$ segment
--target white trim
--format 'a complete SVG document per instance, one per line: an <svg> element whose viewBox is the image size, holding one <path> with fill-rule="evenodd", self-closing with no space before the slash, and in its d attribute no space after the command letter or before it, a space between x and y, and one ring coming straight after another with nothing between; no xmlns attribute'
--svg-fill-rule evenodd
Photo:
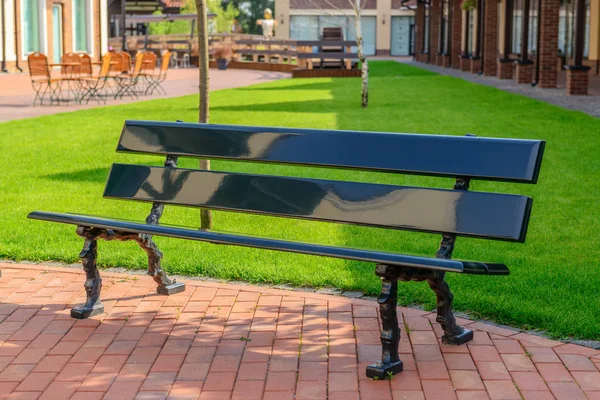
<svg viewBox="0 0 600 400"><path fill-rule="evenodd" d="M73 40L72 51L75 53L80 52L84 52L88 54L92 57L94 56L94 17L93 0L83 0L85 1L87 17L87 24L86 28L87 34L87 51L82 51L76 48L76 29L75 0L73 0L72 5L72 36Z"/></svg>
<svg viewBox="0 0 600 400"><path fill-rule="evenodd" d="M33 0L38 3L39 11L38 17L41 21L40 26L40 47L39 52L47 55L48 46L47 27L47 23L48 15L46 7L46 0ZM25 20L24 9L24 0L20 0L20 21L21 25L20 40L21 47L22 59L26 61L29 54L25 52L25 36L22 28L24 25Z"/></svg>
<svg viewBox="0 0 600 400"><path fill-rule="evenodd" d="M107 8L108 10L107 0L100 0L100 28L99 26L100 32L100 54L105 54L108 50L108 23Z"/></svg>
<svg viewBox="0 0 600 400"><path fill-rule="evenodd" d="M311 16L341 16L352 17L355 15L353 9L339 10L334 9L330 10L308 9L290 9L290 16L294 15ZM377 16L377 9L370 9L368 10L362 10L361 13L362 16Z"/></svg>
<svg viewBox="0 0 600 400"><path fill-rule="evenodd" d="M397 9L393 9L392 11L391 9L391 16L416 16L416 14L414 10Z"/></svg>

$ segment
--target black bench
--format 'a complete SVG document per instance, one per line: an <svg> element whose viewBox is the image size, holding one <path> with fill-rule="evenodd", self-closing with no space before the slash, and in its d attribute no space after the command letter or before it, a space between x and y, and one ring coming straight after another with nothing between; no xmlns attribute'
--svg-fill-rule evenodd
<svg viewBox="0 0 600 400"><path fill-rule="evenodd" d="M509 271L505 264L455 260L451 258L457 235L485 239L524 242L532 204L531 198L525 196L467 191L471 180L493 180L536 184L544 147L544 141L346 131L317 130L138 121L126 121L116 151L166 156L165 167L113 164L103 197L154 203L146 222L120 220L90 216L35 211L28 218L78 225L77 234L86 239L81 255L86 275L87 303L73 309L71 315L76 318L84 318L104 311L99 298L101 280L96 264L97 240L134 240L148 253L150 273L158 284L158 292L168 294L183 290L183 285L170 280L161 268L160 262L162 255L152 239L153 235L349 259L376 263L376 274L382 279L382 290L378 299L382 324L382 361L367 368L367 376L383 378L403 370L398 354L400 331L396 314L397 298L397 281L426 281L437 296L437 319L444 332L443 343L459 345L472 339L472 332L457 325L452 310L453 297L444 278L446 272L488 275L507 275ZM165 204L308 219L386 228L428 232L442 235L440 247L434 257L281 240L249 235L163 225L158 224ZM179 156L245 161L319 166L447 177L456 178L453 189L427 188L184 169L176 167Z"/></svg>

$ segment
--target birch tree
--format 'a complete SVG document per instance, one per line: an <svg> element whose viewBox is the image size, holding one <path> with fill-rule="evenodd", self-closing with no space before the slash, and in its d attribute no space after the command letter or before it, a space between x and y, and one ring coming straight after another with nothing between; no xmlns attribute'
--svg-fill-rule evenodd
<svg viewBox="0 0 600 400"><path fill-rule="evenodd" d="M357 44L357 52L361 67L361 107L366 108L368 107L368 92L369 88L368 81L369 72L368 63L364 50L364 43L361 23L362 11L365 5L368 0L347 0L350 7L354 14L355 22L354 27L348 26L345 24L347 28L351 30L355 37ZM348 18L349 17L344 10L334 4L329 0L325 0L326 4ZM325 14L334 17L338 16L329 12L313 0L308 1L316 8L317 8Z"/></svg>
<svg viewBox="0 0 600 400"><path fill-rule="evenodd" d="M358 57L361 64L361 107L366 108L368 105L368 77L369 73L368 64L364 51L364 44L361 25L362 7L362 2L366 3L367 0L348 0L352 6L355 14L355 35L357 43L358 53Z"/></svg>
<svg viewBox="0 0 600 400"><path fill-rule="evenodd" d="M199 86L199 123L209 123L209 57L207 4L207 0L196 0L196 5L198 24L198 40ZM210 229L212 226L212 214L210 210L206 209L201 209L200 216L200 226L204 229ZM210 170L210 160L200 159L200 169Z"/></svg>

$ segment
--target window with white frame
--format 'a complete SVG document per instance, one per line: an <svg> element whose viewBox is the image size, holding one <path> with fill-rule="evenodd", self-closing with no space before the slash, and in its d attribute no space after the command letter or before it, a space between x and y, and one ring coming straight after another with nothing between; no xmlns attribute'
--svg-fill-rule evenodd
<svg viewBox="0 0 600 400"><path fill-rule="evenodd" d="M75 52L81 52L90 53L92 52L91 39L91 30L92 26L91 21L91 4L90 0L73 0L73 47Z"/></svg>
<svg viewBox="0 0 600 400"><path fill-rule="evenodd" d="M320 36L324 27L341 27L345 40L355 40L354 29L355 31L355 17L337 16L297 15L292 15L290 18L290 38L294 40L320 40ZM372 16L363 16L361 19L361 27L363 36L364 50L366 55L374 55L376 42L376 17ZM351 50L355 52L356 48Z"/></svg>
<svg viewBox="0 0 600 400"><path fill-rule="evenodd" d="M22 0L22 31L23 53L25 56L35 52L44 52L44 29L43 18L44 12L43 1L33 0Z"/></svg>

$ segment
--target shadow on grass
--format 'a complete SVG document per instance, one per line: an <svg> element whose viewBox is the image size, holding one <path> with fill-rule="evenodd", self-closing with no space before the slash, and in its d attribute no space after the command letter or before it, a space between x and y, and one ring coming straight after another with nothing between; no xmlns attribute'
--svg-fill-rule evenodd
<svg viewBox="0 0 600 400"><path fill-rule="evenodd" d="M267 87L257 87L253 86L247 87L243 87L235 89L237 91L279 91L283 90L287 91L294 90L331 90L331 86L332 86L330 81L326 81L322 82L318 82L302 84L290 86L285 86L285 88L275 86ZM353 78L343 78L346 79L351 79ZM359 78L354 78L355 79Z"/></svg>
<svg viewBox="0 0 600 400"><path fill-rule="evenodd" d="M73 182L81 182L104 183L107 181L111 167L99 167L97 168L87 169L65 172L44 175L43 178L54 181ZM153 165L157 166L162 165L160 162L154 163L147 162L145 163L128 163L132 165Z"/></svg>
<svg viewBox="0 0 600 400"><path fill-rule="evenodd" d="M67 172L63 172L54 174L50 174L43 176L44 178L55 181L85 182L103 183L107 179L110 168L96 168L94 169L89 169Z"/></svg>

